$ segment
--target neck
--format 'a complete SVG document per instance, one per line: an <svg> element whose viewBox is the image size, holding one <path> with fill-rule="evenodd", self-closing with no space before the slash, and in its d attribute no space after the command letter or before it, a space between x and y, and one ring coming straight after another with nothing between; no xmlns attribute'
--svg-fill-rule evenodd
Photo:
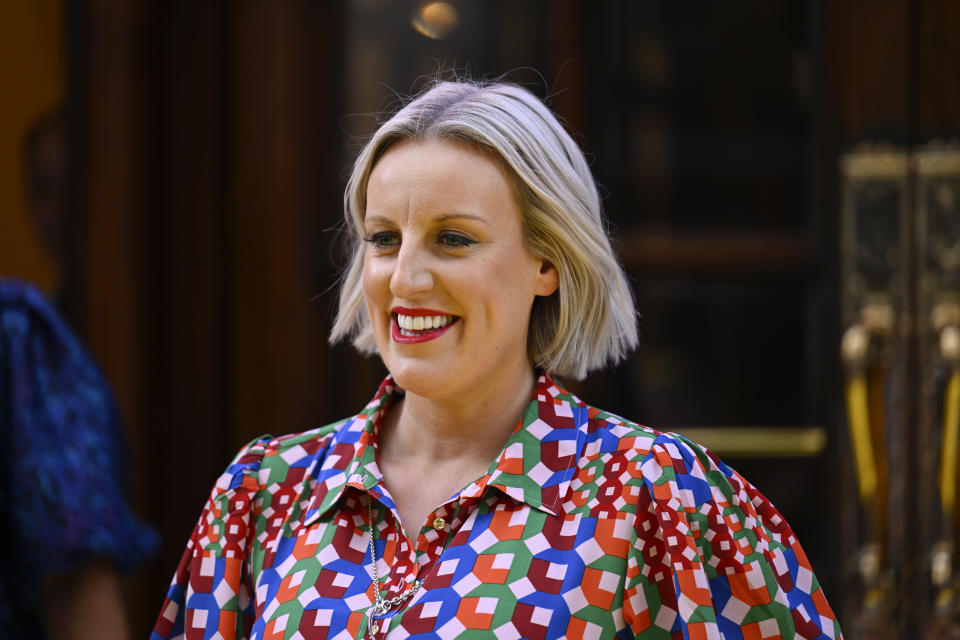
<svg viewBox="0 0 960 640"><path fill-rule="evenodd" d="M485 389L451 400L431 398L407 391L405 398L391 413L385 422L380 441L380 457L399 463L416 462L431 464L473 460L488 465L498 454L514 429L531 397L536 381L533 370L529 365L512 375L501 376Z"/></svg>

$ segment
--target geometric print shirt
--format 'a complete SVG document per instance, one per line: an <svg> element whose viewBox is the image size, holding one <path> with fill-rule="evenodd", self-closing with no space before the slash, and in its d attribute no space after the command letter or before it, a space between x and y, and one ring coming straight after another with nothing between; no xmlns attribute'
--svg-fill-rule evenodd
<svg viewBox="0 0 960 640"><path fill-rule="evenodd" d="M353 418L301 434L257 439L245 447L217 482L189 540L156 623L152 638L281 640L372 637L373 576L370 549L371 507L381 595L390 600L423 583L413 596L376 619L380 638L601 638L700 639L841 638L840 627L793 532L771 503L743 478L708 451L678 435L657 432L586 405L542 373L518 425L486 473L441 504L418 531L403 528L376 461L377 436L383 415L401 393L388 376L369 405Z"/></svg>

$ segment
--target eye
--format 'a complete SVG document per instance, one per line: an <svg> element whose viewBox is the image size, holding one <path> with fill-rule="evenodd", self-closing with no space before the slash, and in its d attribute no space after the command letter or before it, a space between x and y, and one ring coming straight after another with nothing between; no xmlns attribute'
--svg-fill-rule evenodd
<svg viewBox="0 0 960 640"><path fill-rule="evenodd" d="M363 237L364 241L368 243L377 251L381 251L393 248L400 245L400 239L399 235L393 232L376 232L378 233L367 234Z"/></svg>
<svg viewBox="0 0 960 640"><path fill-rule="evenodd" d="M476 243L476 240L460 233L450 232L445 232L438 235L437 243L446 248L456 249L468 247Z"/></svg>

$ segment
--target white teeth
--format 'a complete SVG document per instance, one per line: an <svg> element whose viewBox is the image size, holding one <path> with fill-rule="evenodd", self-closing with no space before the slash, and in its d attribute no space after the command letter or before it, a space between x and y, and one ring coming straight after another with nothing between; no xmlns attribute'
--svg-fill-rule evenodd
<svg viewBox="0 0 960 640"><path fill-rule="evenodd" d="M408 331L420 331L434 329L438 329L447 326L452 321L453 317L449 315L419 316L409 316L401 314L397 314L397 321L399 328Z"/></svg>

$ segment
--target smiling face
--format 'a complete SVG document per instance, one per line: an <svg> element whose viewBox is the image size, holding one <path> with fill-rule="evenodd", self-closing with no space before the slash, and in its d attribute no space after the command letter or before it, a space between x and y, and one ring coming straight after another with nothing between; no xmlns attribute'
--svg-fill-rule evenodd
<svg viewBox="0 0 960 640"><path fill-rule="evenodd" d="M380 356L400 386L412 393L444 402L505 389L529 376L531 366L527 354L527 337L530 314L535 296L552 294L558 286L555 268L531 254L525 245L521 212L508 178L496 163L464 144L432 139L424 141L404 141L391 145L372 170L368 184L364 229L367 242L363 272L363 293Z"/></svg>

